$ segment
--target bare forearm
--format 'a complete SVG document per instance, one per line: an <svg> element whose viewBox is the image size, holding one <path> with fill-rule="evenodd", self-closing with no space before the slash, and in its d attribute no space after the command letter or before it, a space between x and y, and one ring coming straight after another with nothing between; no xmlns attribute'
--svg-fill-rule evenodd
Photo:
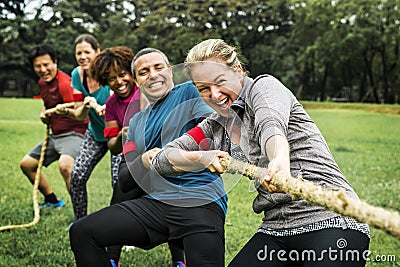
<svg viewBox="0 0 400 267"><path fill-rule="evenodd" d="M78 107L70 112L69 117L74 118L74 119L82 121L86 119L88 115L90 108L89 108L84 105L82 105Z"/></svg>
<svg viewBox="0 0 400 267"><path fill-rule="evenodd" d="M114 155L116 155L122 152L122 134L120 131L117 136L108 139L108 143L107 143L111 153Z"/></svg>
<svg viewBox="0 0 400 267"><path fill-rule="evenodd" d="M265 147L267 156L270 162L269 167L272 172L282 171L286 173L286 174L290 174L290 156L289 145L287 140L284 136L280 135L275 135L267 140Z"/></svg>
<svg viewBox="0 0 400 267"><path fill-rule="evenodd" d="M204 169L208 169L213 172L217 172L222 173L223 169L219 162L219 158L226 157L228 153L221 151L216 150L208 151L187 151L180 149L174 148L170 148L162 151L156 155L152 161L152 165L159 173L164 174L172 174L181 172L201 170Z"/></svg>

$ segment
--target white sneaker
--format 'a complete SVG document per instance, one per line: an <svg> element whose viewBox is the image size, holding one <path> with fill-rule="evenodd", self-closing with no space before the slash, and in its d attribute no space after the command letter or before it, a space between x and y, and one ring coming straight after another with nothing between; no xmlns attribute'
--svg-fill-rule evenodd
<svg viewBox="0 0 400 267"><path fill-rule="evenodd" d="M134 246L123 246L123 248L122 249L127 252L134 249L136 247Z"/></svg>

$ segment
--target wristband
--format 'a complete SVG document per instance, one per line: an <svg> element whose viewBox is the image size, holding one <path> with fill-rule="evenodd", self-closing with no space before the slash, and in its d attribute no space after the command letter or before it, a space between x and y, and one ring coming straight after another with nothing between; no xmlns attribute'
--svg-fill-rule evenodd
<svg viewBox="0 0 400 267"><path fill-rule="evenodd" d="M116 137L119 133L121 129L118 127L108 127L104 129L104 136L105 138L109 138Z"/></svg>

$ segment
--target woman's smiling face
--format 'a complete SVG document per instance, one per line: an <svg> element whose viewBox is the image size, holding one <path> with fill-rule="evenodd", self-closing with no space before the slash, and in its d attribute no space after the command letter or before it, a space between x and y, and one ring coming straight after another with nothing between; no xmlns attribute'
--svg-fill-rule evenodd
<svg viewBox="0 0 400 267"><path fill-rule="evenodd" d="M121 69L122 70L111 70L107 78L107 82L110 88L119 96L123 98L124 98L128 97L131 93L133 88L134 81L132 76L129 71Z"/></svg>
<svg viewBox="0 0 400 267"><path fill-rule="evenodd" d="M222 116L227 117L231 117L229 109L232 104L238 97L242 88L242 83L244 75L242 68L240 65L234 70L226 65L220 60L216 58L211 58L206 61L194 63L190 63L190 69L191 77L201 96L207 105L208 105L216 111Z"/></svg>
<svg viewBox="0 0 400 267"><path fill-rule="evenodd" d="M91 62L100 51L99 49L95 50L89 42L83 41L83 42L76 44L75 51L75 55L77 63L81 66L83 70L87 71L89 69L90 65Z"/></svg>

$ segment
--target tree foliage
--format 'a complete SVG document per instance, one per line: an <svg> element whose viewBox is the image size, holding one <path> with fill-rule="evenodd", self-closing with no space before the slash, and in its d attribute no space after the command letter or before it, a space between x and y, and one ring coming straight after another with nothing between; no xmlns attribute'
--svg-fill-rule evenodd
<svg viewBox="0 0 400 267"><path fill-rule="evenodd" d="M25 58L32 45L44 42L52 43L59 51L59 67L69 73L76 64L73 44L76 37L83 33L91 33L95 35L103 48L118 45L126 45L136 51L144 47L155 47L163 50L174 64L182 63L188 50L195 44L207 38L222 38L239 49L246 67L253 77L263 73L269 73L281 79L300 99L323 100L336 100L384 103L399 102L399 54L400 0L267 0L262 1L252 0L245 1L223 0L164 0L154 1L146 0L136 1L114 0L49 0L31 1L1 1L0 26L0 78L4 78L11 70L32 80L36 79Z"/></svg>

